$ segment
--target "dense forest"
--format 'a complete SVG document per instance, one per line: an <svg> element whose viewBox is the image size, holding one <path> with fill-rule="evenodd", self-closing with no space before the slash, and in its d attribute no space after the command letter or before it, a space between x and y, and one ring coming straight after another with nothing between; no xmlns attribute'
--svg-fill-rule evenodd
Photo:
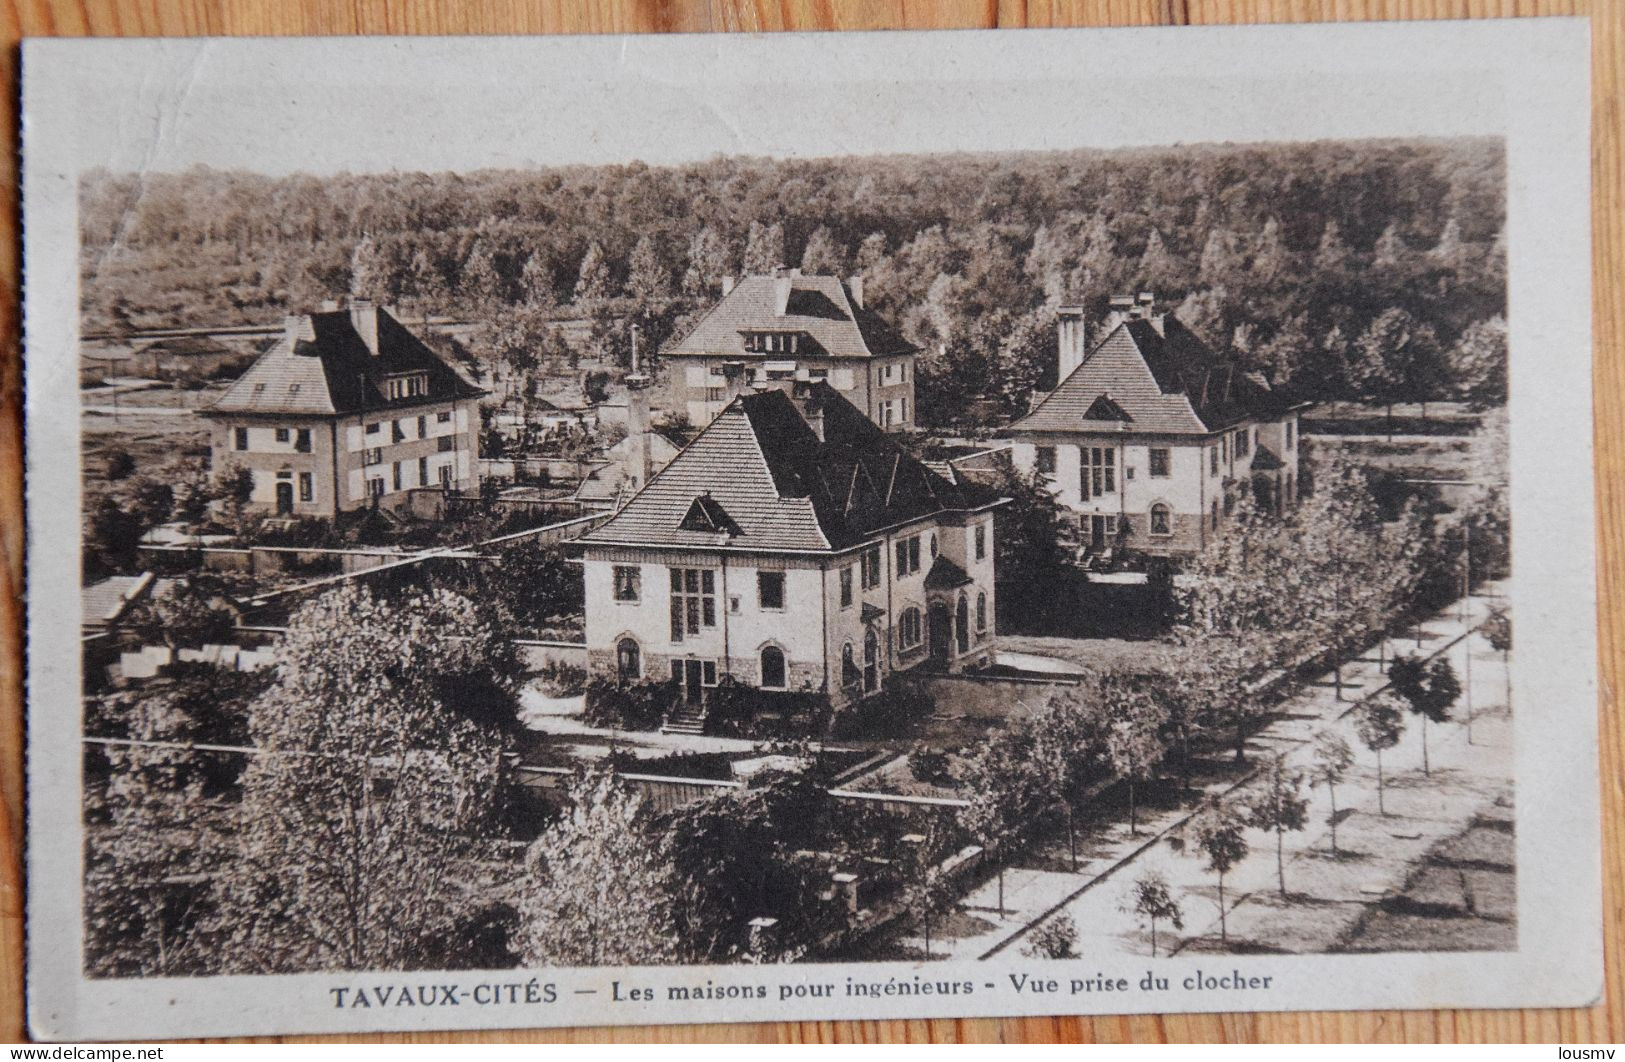
<svg viewBox="0 0 1625 1062"><path fill-rule="evenodd" d="M198 169L179 174L87 175L81 191L83 306L87 330L266 322L352 291L423 312L481 321L470 356L524 370L587 354L624 360L630 322L658 345L717 297L723 276L789 264L814 273L864 273L868 301L921 346L919 410L925 423L953 423L975 395L1005 414L1022 409L1032 388L1053 384L1054 307L1076 301L1098 322L1112 294L1149 289L1208 340L1308 398L1502 400L1505 386L1504 152L1500 140L1458 139L1180 147L1011 154L775 160L733 157L676 167L629 165L465 173L273 177Z"/></svg>

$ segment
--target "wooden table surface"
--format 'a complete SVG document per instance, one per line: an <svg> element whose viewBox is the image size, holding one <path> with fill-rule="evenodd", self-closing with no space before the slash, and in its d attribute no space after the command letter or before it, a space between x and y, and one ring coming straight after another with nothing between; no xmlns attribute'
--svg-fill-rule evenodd
<svg viewBox="0 0 1625 1062"><path fill-rule="evenodd" d="M837 1022L500 1031L405 1039L490 1041L704 1041L925 1042L948 1041L1558 1041L1570 1044L1625 1041L1625 980L1621 970L1620 935L1625 906L1625 792L1621 772L1621 731L1611 694L1625 664L1618 626L1625 616L1608 607L1625 563L1625 416L1625 360L1620 350L1625 309L1625 201L1621 181L1622 50L1625 46L1625 0L1078 0L1072 3L1013 0L711 0L484 0L480 3L287 0L0 0L0 66L11 89L0 100L6 127L15 136L17 39L36 36L112 36L589 33L1152 25L1566 15L1592 15L1593 73L1594 322L1603 699L1601 715L1607 975L1604 1001L1582 1010L1414 1011ZM0 218L0 448L0 686L0 908L0 1039L22 1040L22 611L23 547L16 150L3 157L5 203Z"/></svg>

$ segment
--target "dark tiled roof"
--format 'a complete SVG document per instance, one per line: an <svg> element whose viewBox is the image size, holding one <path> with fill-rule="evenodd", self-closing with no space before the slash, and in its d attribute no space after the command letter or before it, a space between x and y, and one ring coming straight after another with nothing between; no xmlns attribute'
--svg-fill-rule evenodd
<svg viewBox="0 0 1625 1062"><path fill-rule="evenodd" d="M937 555L924 581L926 590L954 589L974 582L963 569L943 555Z"/></svg>
<svg viewBox="0 0 1625 1062"><path fill-rule="evenodd" d="M1125 321L1112 330L1071 374L1027 415L1010 426L1013 431L1085 431L1084 419L1097 419L1104 396L1132 422L1132 430L1151 433L1208 434L1252 417L1273 418L1290 407L1289 401L1258 378L1217 354L1172 315L1164 315L1161 328L1146 319Z"/></svg>
<svg viewBox="0 0 1625 1062"><path fill-rule="evenodd" d="M462 378L432 350L385 311L377 309L378 352L375 356L355 329L349 310L309 314L303 335L296 339L285 335L266 351L206 412L216 413L339 414L404 407L478 396L484 392ZM427 394L389 401L386 379L392 375L421 372L427 376Z"/></svg>
<svg viewBox="0 0 1625 1062"><path fill-rule="evenodd" d="M665 349L666 355L713 354L758 358L821 356L844 357L871 357L912 352L916 348L880 316L856 304L844 282L833 276L786 276L759 275L743 277L683 338ZM752 331L793 332L803 335L796 355L746 353L743 333Z"/></svg>
<svg viewBox="0 0 1625 1062"><path fill-rule="evenodd" d="M1266 446L1259 444L1256 449L1254 456L1250 464L1251 469L1259 471L1270 471L1283 469L1285 465L1281 458Z"/></svg>
<svg viewBox="0 0 1625 1062"><path fill-rule="evenodd" d="M894 440L826 384L802 389L804 403L823 412L822 442L788 394L776 388L735 398L709 426L616 515L578 540L584 543L607 542L675 546L729 546L742 549L826 551L861 543L881 529L942 512L975 509L999 501L995 492L971 485L950 483L903 450ZM692 517L698 498L721 509L739 533L709 530Z"/></svg>

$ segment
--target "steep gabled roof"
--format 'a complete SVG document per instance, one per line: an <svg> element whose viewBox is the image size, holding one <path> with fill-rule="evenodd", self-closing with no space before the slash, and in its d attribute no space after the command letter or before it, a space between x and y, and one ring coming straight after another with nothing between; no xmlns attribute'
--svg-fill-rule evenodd
<svg viewBox="0 0 1625 1062"><path fill-rule="evenodd" d="M857 304L846 284L835 276L788 276L757 275L744 277L682 338L664 350L667 355L720 354L756 358L765 356L745 350L745 332L799 333L802 337L796 356L871 357L912 352L916 348L880 316Z"/></svg>
<svg viewBox="0 0 1625 1062"><path fill-rule="evenodd" d="M1026 416L1009 426L1011 431L1090 431L1089 421L1126 418L1127 430L1161 434L1208 434L1253 417L1275 417L1289 408L1290 402L1258 377L1212 351L1202 340L1170 314L1157 323L1144 319L1125 320L1112 330L1067 378ZM1121 418L1102 417L1114 406Z"/></svg>
<svg viewBox="0 0 1625 1062"><path fill-rule="evenodd" d="M349 310L315 313L302 318L302 327L291 330L255 361L205 413L340 414L411 406L479 396L484 392L464 379L416 336L385 311L375 307L367 312L376 314L378 352L374 355L356 329ZM426 394L390 401L388 397L388 377L421 372L427 377Z"/></svg>
<svg viewBox="0 0 1625 1062"><path fill-rule="evenodd" d="M826 384L803 388L803 403L822 414L822 440L787 393L776 389L742 395L730 402L708 427L619 512L577 541L592 543L812 551L840 550L866 540L877 530L946 511L965 511L997 503L998 495L982 487L950 483L903 450L898 443Z"/></svg>

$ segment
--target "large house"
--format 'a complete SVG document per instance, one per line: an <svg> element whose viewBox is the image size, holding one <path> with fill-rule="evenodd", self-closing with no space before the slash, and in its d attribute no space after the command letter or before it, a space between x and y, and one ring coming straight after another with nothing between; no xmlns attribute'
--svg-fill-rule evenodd
<svg viewBox="0 0 1625 1062"><path fill-rule="evenodd" d="M576 541L584 562L588 664L594 674L624 682L672 681L679 707L694 712L723 677L766 690L822 691L838 706L877 691L888 674L927 665L954 671L991 662L994 639L994 511L1004 500L977 485L953 482L911 457L857 407L824 383L790 383L732 397L707 427L615 515Z"/></svg>
<svg viewBox="0 0 1625 1062"><path fill-rule="evenodd" d="M798 269L776 269L772 274L723 279L721 300L681 339L662 351L670 366L672 407L698 428L709 423L739 389L738 377L746 386L785 381L825 382L879 426L893 431L914 425L914 347L883 319L865 307L863 278L800 274Z"/></svg>
<svg viewBox="0 0 1625 1062"><path fill-rule="evenodd" d="M477 485L480 388L473 386L385 310L357 298L344 310L331 303L321 312L287 317L283 335L211 406L201 412L212 422L211 448L213 468L240 467L253 475L250 510L268 514L329 517L366 506L399 504L413 488L471 489Z"/></svg>
<svg viewBox="0 0 1625 1062"><path fill-rule="evenodd" d="M1094 552L1129 550L1155 556L1189 555L1200 550L1220 526L1241 490L1248 489L1267 507L1291 505L1299 495L1298 406L1258 375L1217 354L1171 314L1156 313L1152 293L1114 298L1098 344L1086 351L1082 308L1062 307L1059 325L1059 386L1007 429L1015 468L1047 479L1061 504L1076 515L1080 539Z"/></svg>

